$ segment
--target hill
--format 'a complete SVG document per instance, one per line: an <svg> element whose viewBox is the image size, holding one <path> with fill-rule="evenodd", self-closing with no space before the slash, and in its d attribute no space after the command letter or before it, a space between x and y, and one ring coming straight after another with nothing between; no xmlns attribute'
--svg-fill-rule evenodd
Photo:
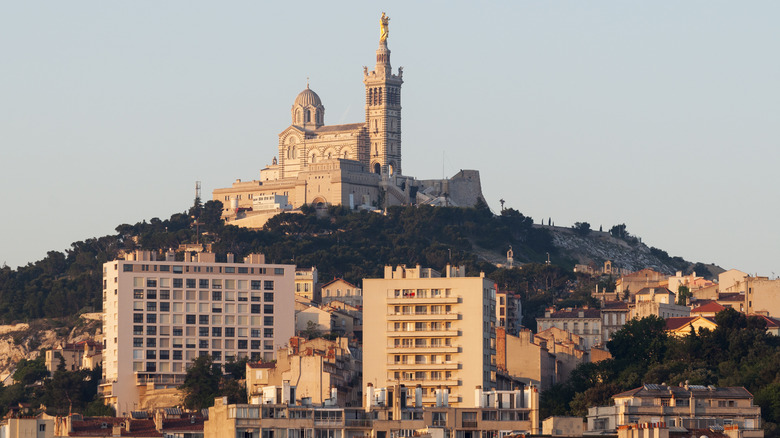
<svg viewBox="0 0 780 438"><path fill-rule="evenodd" d="M118 225L116 234L73 243L65 252L50 251L44 259L13 270L6 266L0 269L0 323L12 323L38 318L54 318L102 310L102 265L122 252L137 249L162 250L197 241L211 243L218 260L224 260L228 252L240 257L252 252L263 252L269 262L318 267L322 281L340 277L359 285L364 277L381 277L384 265L415 264L441 269L448 263L467 266L468 276L484 272L499 283L500 287L520 292L530 301L541 305L569 296L578 289L575 300L587 301L592 280L575 276L571 271L575 263L600 263L608 259L628 269L652 267L666 273L689 270L695 266L679 257L669 257L664 251L647 247L626 232L623 224L620 238L603 233L535 226L532 219L513 209L507 209L494 216L484 203L474 208L435 207L394 207L381 214L370 212L355 212L336 206L321 211L303 207L301 214L281 214L271 219L261 231L225 226L220 219L222 205L216 200L202 205L198 203L187 212L178 213L165 220L156 218L131 225ZM512 246L516 262L529 265L520 270L508 270L495 265L506 260L505 253ZM529 317L534 317L538 307L531 304ZM548 258L553 264L536 266ZM708 271L699 263L697 273Z"/></svg>

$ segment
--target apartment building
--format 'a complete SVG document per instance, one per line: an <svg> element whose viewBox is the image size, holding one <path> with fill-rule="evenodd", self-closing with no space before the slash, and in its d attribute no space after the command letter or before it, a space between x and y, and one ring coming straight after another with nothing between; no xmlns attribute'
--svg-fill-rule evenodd
<svg viewBox="0 0 780 438"><path fill-rule="evenodd" d="M450 404L459 407L477 386L487 390L496 386L495 313L496 288L493 282L483 277L465 277L465 267L452 267L448 265L444 276L429 268L385 267L384 279L363 279L364 322L363 333L364 357L364 382L380 387L402 384L413 387L420 383L424 405L429 406L435 402L435 389L442 388L448 389Z"/></svg>
<svg viewBox="0 0 780 438"><path fill-rule="evenodd" d="M538 333L554 327L570 333L578 335L582 341L581 347L586 350L595 345L601 344L604 340L602 338L602 315L600 309L585 308L568 308L557 310L553 308L549 308L545 310L545 316L542 318L537 318L537 325Z"/></svg>
<svg viewBox="0 0 780 438"><path fill-rule="evenodd" d="M210 355L217 364L242 357L271 360L277 348L285 344L294 333L294 285L295 269L294 265L266 264L263 255L253 254L238 264L229 253L226 262L216 262L215 254L202 252L195 255L185 254L185 261L176 261L172 250L165 254L164 260L156 260L156 253L137 251L123 259L104 263L103 285L104 380L99 389L106 403L114 406L118 414L134 410L154 407L153 395L157 390L174 389L183 382L187 367L197 356Z"/></svg>
<svg viewBox="0 0 780 438"><path fill-rule="evenodd" d="M322 404L296 403L295 397L298 393L295 387L270 388L260 404L227 404L227 398L217 398L213 407L209 408L208 418L204 427L204 438L238 437L255 438L395 438L406 437L453 438L502 438L519 434L539 434L539 395L536 387L510 391L484 391L478 388L472 390L464 407L455 407L450 403L446 389L437 389L436 401L433 406L422 406L422 387L407 388L400 384L385 388L375 388L369 385L365 388L365 402L363 407L340 407L336 400L331 399Z"/></svg>
<svg viewBox="0 0 780 438"><path fill-rule="evenodd" d="M497 290L496 295L496 317L497 327L501 327L505 328L507 334L517 336L520 331L523 327L522 320L522 309L521 296L511 291L505 291Z"/></svg>
<svg viewBox="0 0 780 438"><path fill-rule="evenodd" d="M653 384L646 384L641 387L614 395L614 406L588 408L587 429L589 434L612 433L621 426L644 423L664 423L674 428L693 429L722 428L728 426L736 426L740 431L739 437L763 437L760 407L753 404L753 395L743 387L719 387L694 385L672 386Z"/></svg>

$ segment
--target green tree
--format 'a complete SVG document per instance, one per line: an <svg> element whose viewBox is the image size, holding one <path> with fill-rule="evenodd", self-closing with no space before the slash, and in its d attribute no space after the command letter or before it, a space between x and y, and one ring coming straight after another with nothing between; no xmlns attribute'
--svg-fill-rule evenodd
<svg viewBox="0 0 780 438"><path fill-rule="evenodd" d="M188 409L199 410L213 406L214 400L219 394L222 375L221 369L219 365L214 363L212 357L207 355L196 358L192 363L186 374L184 382L178 389L182 391L184 395L183 406Z"/></svg>
<svg viewBox="0 0 780 438"><path fill-rule="evenodd" d="M42 380L49 375L49 373L45 366L45 354L40 354L38 358L32 360L24 359L20 360L13 375L14 380L23 384L24 385L29 385Z"/></svg>
<svg viewBox="0 0 780 438"><path fill-rule="evenodd" d="M591 231L591 227L589 223L587 222L576 222L572 227L577 235L584 236L588 235Z"/></svg>
<svg viewBox="0 0 780 438"><path fill-rule="evenodd" d="M684 306L688 305L688 299L691 295L690 289L686 286L680 285L677 292L677 304Z"/></svg>

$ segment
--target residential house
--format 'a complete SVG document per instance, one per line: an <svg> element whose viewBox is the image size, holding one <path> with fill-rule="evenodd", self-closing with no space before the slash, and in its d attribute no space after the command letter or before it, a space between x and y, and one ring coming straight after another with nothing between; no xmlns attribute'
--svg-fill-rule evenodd
<svg viewBox="0 0 780 438"><path fill-rule="evenodd" d="M666 318L666 331L672 335L678 337L684 337L690 335L692 328L697 333L703 328L713 331L717 326L717 325L712 318L701 316L690 316L686 317L676 317Z"/></svg>
<svg viewBox="0 0 780 438"><path fill-rule="evenodd" d="M74 371L84 369L91 370L102 364L102 353L103 347L100 343L90 340L86 340L75 343L65 344L64 346L46 351L45 358L45 363L46 369L51 373L53 373L62 365L66 371Z"/></svg>
<svg viewBox="0 0 780 438"><path fill-rule="evenodd" d="M333 301L337 300L355 307L361 307L363 303L363 294L361 289L343 279L339 278L331 281L322 286L322 296L321 301L323 304L327 304Z"/></svg>
<svg viewBox="0 0 780 438"><path fill-rule="evenodd" d="M582 348L586 349L603 342L601 327L602 322L600 309L582 308L569 308L558 310L551 308L546 309L544 318L537 318L537 331L541 332L550 328L554 327L580 336L582 340Z"/></svg>
<svg viewBox="0 0 780 438"><path fill-rule="evenodd" d="M651 287L653 288L645 288L637 292L635 297L636 301L630 313L630 319L641 319L648 316L653 315L663 318L689 316L690 312L690 307L675 304L675 294L665 288Z"/></svg>
<svg viewBox="0 0 780 438"><path fill-rule="evenodd" d="M639 271L621 276L616 282L616 291L621 298L624 294L627 289L630 298L643 288L654 287L666 287L669 277L662 273L649 269L643 269Z"/></svg>

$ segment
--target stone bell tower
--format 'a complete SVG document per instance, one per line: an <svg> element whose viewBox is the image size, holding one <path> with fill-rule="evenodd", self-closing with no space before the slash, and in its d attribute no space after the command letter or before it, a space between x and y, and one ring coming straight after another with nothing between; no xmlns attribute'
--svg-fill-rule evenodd
<svg viewBox="0 0 780 438"><path fill-rule="evenodd" d="M397 75L392 73L390 61L390 51L387 46L387 37L389 33L389 18L383 12L380 22L381 31L379 45L376 55L376 64L374 70L370 72L364 67L364 82L366 89L366 118L369 135L370 150L369 155L370 171L376 173L398 175L402 175L401 158L401 92L403 68L399 68Z"/></svg>

